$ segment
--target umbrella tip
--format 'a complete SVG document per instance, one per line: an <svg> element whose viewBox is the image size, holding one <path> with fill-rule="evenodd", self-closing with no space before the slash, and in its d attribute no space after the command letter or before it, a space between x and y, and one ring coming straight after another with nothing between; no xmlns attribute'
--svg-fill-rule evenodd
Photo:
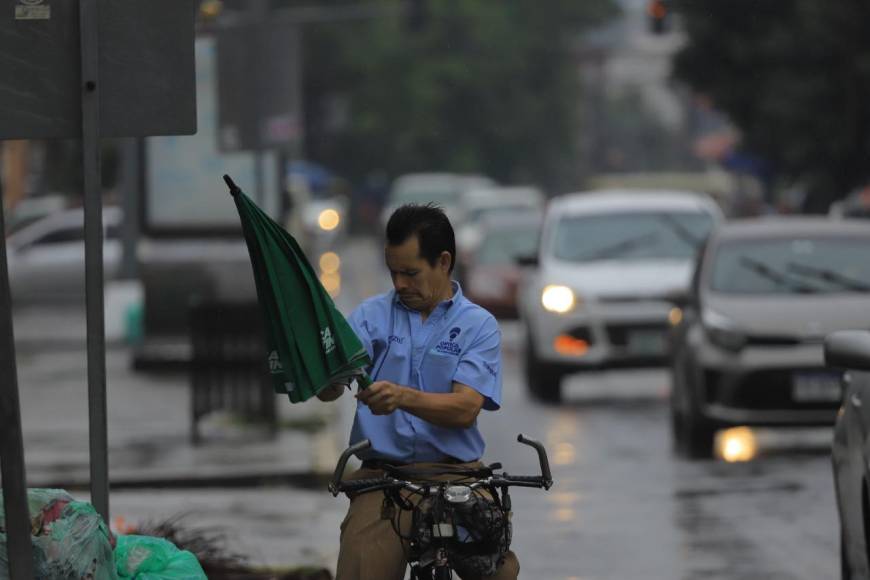
<svg viewBox="0 0 870 580"><path fill-rule="evenodd" d="M239 193L241 192L240 188L238 187L230 177L231 176L224 174L223 179L229 188L231 195L235 197Z"/></svg>

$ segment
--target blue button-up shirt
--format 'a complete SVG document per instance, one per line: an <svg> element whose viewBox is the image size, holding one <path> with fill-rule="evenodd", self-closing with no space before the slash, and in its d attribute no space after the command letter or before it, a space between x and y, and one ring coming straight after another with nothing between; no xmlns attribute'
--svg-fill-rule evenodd
<svg viewBox="0 0 870 580"><path fill-rule="evenodd" d="M373 363L369 370L372 380L385 380L429 393L451 393L454 381L477 390L484 398L484 410L497 410L501 403L501 367L500 332L497 322L490 313L465 298L458 283L453 282L454 297L440 303L423 322L420 312L407 308L392 291L366 300L353 311L348 321L367 349ZM367 438L372 441L372 449L364 457L406 462L439 461L448 455L466 462L482 458L485 444L476 424L466 429L440 427L401 410L385 415L374 415L366 404L358 403L350 440L351 444Z"/></svg>

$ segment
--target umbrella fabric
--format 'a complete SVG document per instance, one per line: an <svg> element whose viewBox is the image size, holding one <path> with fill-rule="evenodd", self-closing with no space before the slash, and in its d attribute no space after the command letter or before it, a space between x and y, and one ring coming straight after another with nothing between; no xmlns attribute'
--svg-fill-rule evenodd
<svg viewBox="0 0 870 580"><path fill-rule="evenodd" d="M371 383L364 369L371 365L367 352L320 282L316 273L293 237L267 215L232 182L228 175L224 177L237 206L252 264L259 305L263 314L268 352L268 364L276 393L287 393L292 403L305 401L329 385L337 383L349 384L355 378L361 388Z"/></svg>

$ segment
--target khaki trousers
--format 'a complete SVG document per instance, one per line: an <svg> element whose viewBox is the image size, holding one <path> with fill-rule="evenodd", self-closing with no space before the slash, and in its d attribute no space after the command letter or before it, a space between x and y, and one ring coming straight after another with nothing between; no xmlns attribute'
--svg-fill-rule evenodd
<svg viewBox="0 0 870 580"><path fill-rule="evenodd" d="M347 515L341 525L340 550L337 566L336 580L403 580L407 566L407 546L394 531L391 519L382 517L383 491L359 494L351 500ZM494 575L485 578L493 580L517 580L519 572L519 563L513 551L507 551L503 564ZM448 471L457 468L480 467L480 462L465 464L448 464L426 463L414 464L411 469L417 468ZM411 513L396 509L400 530L404 536L410 532ZM347 479L377 478L383 475L383 471L375 469L359 469ZM431 478L441 480L450 480L450 476L446 475ZM462 577L462 580L479 580L479 577Z"/></svg>

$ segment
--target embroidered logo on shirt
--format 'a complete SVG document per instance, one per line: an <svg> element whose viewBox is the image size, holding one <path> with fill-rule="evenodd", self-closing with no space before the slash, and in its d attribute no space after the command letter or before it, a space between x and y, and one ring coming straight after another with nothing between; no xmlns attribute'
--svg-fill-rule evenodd
<svg viewBox="0 0 870 580"><path fill-rule="evenodd" d="M497 375L497 371L495 367L486 362L483 363L485 369L494 377L498 376Z"/></svg>
<svg viewBox="0 0 870 580"><path fill-rule="evenodd" d="M390 343L394 343L403 344L404 342L404 337L401 337L393 335L389 335L388 338L388 342Z"/></svg>
<svg viewBox="0 0 870 580"><path fill-rule="evenodd" d="M454 341L460 333L461 329L457 327L453 327L449 333L449 340L444 340L438 343L435 348L435 351L444 354L449 354L457 356L461 353L461 347Z"/></svg>

